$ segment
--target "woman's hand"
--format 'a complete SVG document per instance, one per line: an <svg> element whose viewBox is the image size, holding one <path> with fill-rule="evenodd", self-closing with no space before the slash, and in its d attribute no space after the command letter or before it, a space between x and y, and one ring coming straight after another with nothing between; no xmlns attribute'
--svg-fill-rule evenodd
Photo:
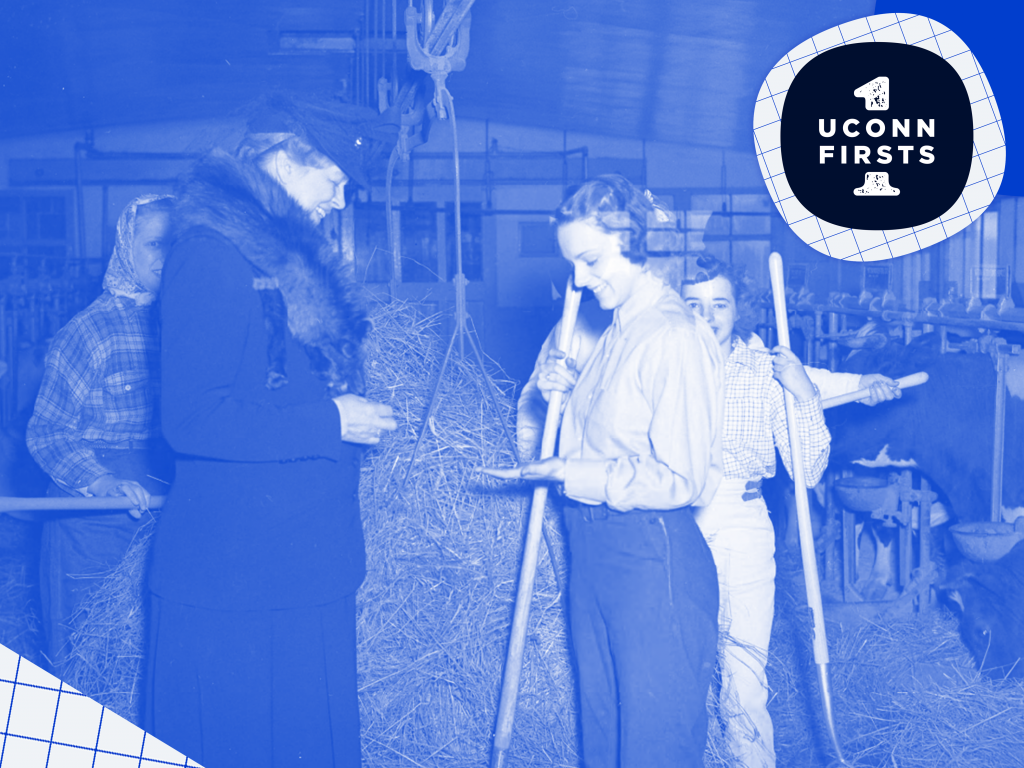
<svg viewBox="0 0 1024 768"><path fill-rule="evenodd" d="M397 429L397 423L393 416L393 411L390 405L370 401L363 397L352 394L347 394L332 399L340 414L342 440L349 442L367 445L378 444L383 433Z"/></svg>
<svg viewBox="0 0 1024 768"><path fill-rule="evenodd" d="M860 401L866 405L873 406L879 403L902 397L902 391L895 380L880 374L865 374L859 378L859 389L871 389L870 397L866 400Z"/></svg>
<svg viewBox="0 0 1024 768"><path fill-rule="evenodd" d="M136 506L128 512L134 519L140 519L143 513L149 511L150 495L142 485L134 481L121 479L112 474L105 474L93 481L87 488L88 492L97 497L110 497L123 496L128 498Z"/></svg>
<svg viewBox="0 0 1024 768"><path fill-rule="evenodd" d="M549 354L547 360L539 367L537 386L545 401L550 401L550 397L553 392L567 393L574 389L578 376L575 366L575 360L571 358L566 359L566 354L558 350L552 350Z"/></svg>
<svg viewBox="0 0 1024 768"><path fill-rule="evenodd" d="M548 482L556 482L561 483L565 481L565 459L558 457L552 457L541 461L525 463L512 468L495 468L483 467L480 471L496 478L513 480L520 479L531 481Z"/></svg>
<svg viewBox="0 0 1024 768"><path fill-rule="evenodd" d="M798 401L805 401L813 399L816 394L815 388L808 377L800 360L789 348L782 346L777 346L771 350L773 360L774 376L786 390L793 394Z"/></svg>

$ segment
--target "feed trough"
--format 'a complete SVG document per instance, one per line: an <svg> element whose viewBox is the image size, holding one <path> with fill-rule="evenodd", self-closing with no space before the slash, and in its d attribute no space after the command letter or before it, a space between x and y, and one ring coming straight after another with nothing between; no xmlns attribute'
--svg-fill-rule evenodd
<svg viewBox="0 0 1024 768"><path fill-rule="evenodd" d="M1001 559L1020 541L1024 538L1024 518L1018 518L1013 524L1006 522L986 522L964 523L951 526L950 531L958 548L965 557L976 562L989 562Z"/></svg>
<svg viewBox="0 0 1024 768"><path fill-rule="evenodd" d="M834 490L842 505L850 511L863 512L874 512L882 510L896 510L899 500L900 488L898 483L892 483L883 478L871 477L848 477L835 480Z"/></svg>

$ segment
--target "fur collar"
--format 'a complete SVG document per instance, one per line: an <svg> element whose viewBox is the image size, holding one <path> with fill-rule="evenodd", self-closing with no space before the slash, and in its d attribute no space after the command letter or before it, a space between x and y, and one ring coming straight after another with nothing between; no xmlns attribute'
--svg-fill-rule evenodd
<svg viewBox="0 0 1024 768"><path fill-rule="evenodd" d="M197 164L178 190L173 225L176 236L194 227L209 227L234 243L255 270L254 289L259 291L270 336L267 387L274 389L287 383L284 355L284 324L305 348L314 372L327 383L331 396L349 392L363 393L361 344L370 327L356 284L308 215L269 174L253 164L216 150Z"/></svg>

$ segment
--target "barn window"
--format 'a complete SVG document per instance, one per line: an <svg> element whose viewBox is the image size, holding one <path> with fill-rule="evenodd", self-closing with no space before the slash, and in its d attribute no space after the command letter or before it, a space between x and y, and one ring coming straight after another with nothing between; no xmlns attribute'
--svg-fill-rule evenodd
<svg viewBox="0 0 1024 768"><path fill-rule="evenodd" d="M11 277L31 278L44 277L61 277L67 274L71 244L69 238L71 205L68 196L63 194L21 192L16 194L0 193L0 279Z"/></svg>
<svg viewBox="0 0 1024 768"><path fill-rule="evenodd" d="M386 283L392 279L392 271L393 257L389 246L384 202L379 202L355 203L353 212L354 226L354 258L356 279L361 282L378 283Z"/></svg>
<svg viewBox="0 0 1024 768"><path fill-rule="evenodd" d="M414 282L437 282L440 278L438 252L438 208L436 204L432 203L406 203L401 206L401 279L403 283Z"/></svg>

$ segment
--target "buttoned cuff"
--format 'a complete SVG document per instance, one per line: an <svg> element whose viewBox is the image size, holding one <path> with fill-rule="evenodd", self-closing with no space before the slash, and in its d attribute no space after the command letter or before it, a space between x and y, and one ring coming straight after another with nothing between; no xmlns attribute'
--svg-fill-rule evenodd
<svg viewBox="0 0 1024 768"><path fill-rule="evenodd" d="M564 491L566 496L581 502L591 504L598 504L607 502L606 495L607 461L601 460L567 459L565 463L565 474Z"/></svg>

